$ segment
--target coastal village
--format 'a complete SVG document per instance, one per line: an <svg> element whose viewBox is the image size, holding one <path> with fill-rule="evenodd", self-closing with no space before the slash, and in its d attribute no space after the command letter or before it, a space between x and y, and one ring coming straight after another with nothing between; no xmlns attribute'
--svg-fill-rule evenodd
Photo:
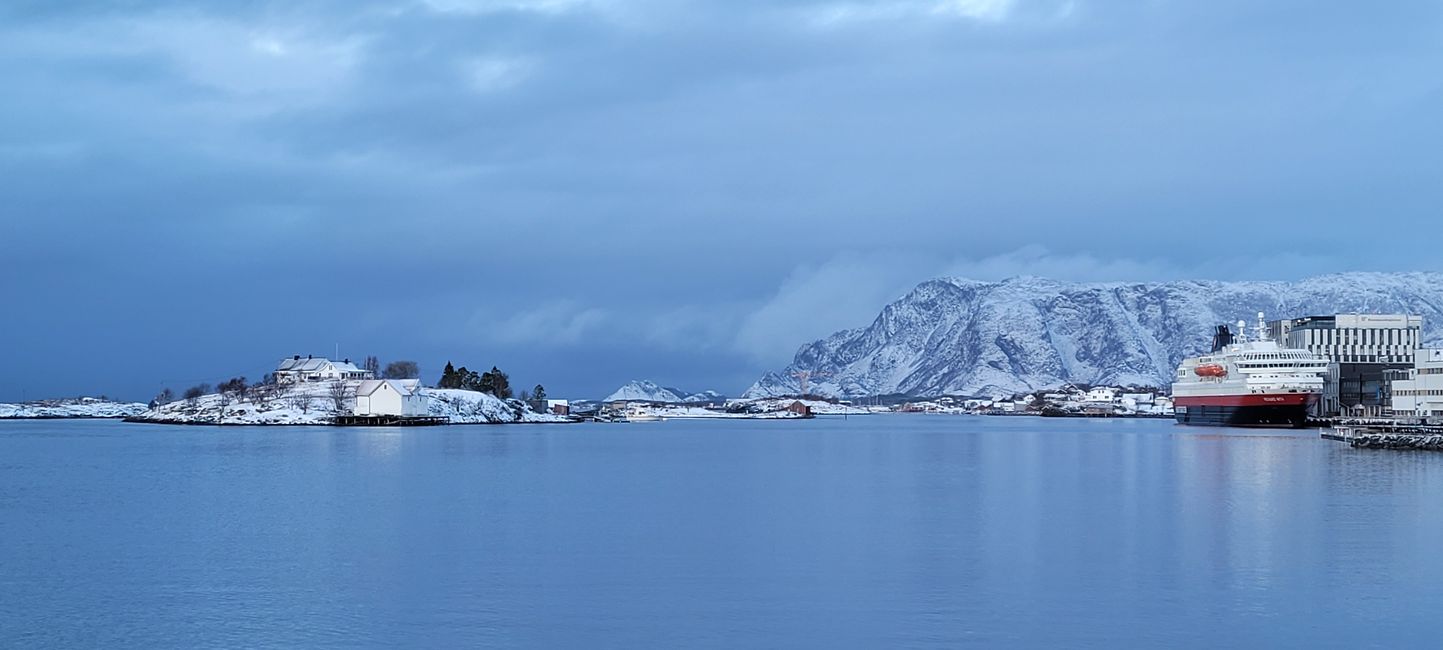
<svg viewBox="0 0 1443 650"><path fill-rule="evenodd" d="M539 386L518 398L486 387L496 369L479 376L462 368L454 378L450 364L438 385L428 386L411 370L379 372L373 358L360 366L348 359L293 355L280 360L262 381L252 384L238 377L215 386L194 387L178 397L168 389L149 404L125 404L91 397L0 406L0 418L103 417L150 423L189 424L378 426L497 423L648 422L669 419L789 419L893 413L961 415L1115 418L1180 418L1187 409L1169 387L1068 385L1012 395L845 399L809 394L744 399L726 398L711 390L695 394L660 388L650 382L632 382L603 401L552 399ZM1325 437L1376 447L1380 435L1411 437L1407 446L1417 446L1416 436L1443 436L1443 349L1422 347L1422 316L1407 314L1339 314L1259 322L1254 338L1285 351L1319 360L1318 385L1306 403L1307 424L1328 428ZM1179 377L1192 377L1180 367Z"/></svg>

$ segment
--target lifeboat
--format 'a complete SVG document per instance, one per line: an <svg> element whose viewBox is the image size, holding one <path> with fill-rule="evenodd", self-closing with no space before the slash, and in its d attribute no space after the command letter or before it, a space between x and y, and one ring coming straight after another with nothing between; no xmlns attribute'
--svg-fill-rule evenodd
<svg viewBox="0 0 1443 650"><path fill-rule="evenodd" d="M1201 377L1226 377L1227 371L1221 364L1203 364L1196 367L1194 372Z"/></svg>

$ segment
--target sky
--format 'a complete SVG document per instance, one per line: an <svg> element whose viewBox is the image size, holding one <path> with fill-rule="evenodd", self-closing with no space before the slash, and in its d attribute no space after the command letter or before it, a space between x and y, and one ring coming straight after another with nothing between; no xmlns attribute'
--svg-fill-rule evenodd
<svg viewBox="0 0 1443 650"><path fill-rule="evenodd" d="M754 2L750 0L468 0L220 2L9 0L0 11L0 257L0 401L99 393L128 400L237 375L258 378L291 353L417 360L429 381L447 361L478 369L500 366L518 387L543 383L553 397L598 398L631 378L737 395L764 371L783 367L801 343L870 322L884 304L931 276L954 275L989 280L1024 274L1069 280L1290 279L1345 270L1443 270L1435 245L1443 194L1443 6L1433 2L944 0Z"/></svg>

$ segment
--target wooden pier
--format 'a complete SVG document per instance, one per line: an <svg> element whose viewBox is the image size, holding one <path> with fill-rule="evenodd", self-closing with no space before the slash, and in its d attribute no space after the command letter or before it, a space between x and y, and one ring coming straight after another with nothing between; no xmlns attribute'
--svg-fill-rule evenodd
<svg viewBox="0 0 1443 650"><path fill-rule="evenodd" d="M449 417L441 416L406 416L384 415L338 415L332 420L332 425L337 426L393 427L435 426L450 424Z"/></svg>

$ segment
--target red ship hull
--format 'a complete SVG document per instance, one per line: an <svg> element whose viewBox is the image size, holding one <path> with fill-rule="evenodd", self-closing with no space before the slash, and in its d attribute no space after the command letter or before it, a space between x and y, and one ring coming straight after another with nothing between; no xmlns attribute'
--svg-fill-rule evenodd
<svg viewBox="0 0 1443 650"><path fill-rule="evenodd" d="M1320 397L1315 393L1287 393L1283 394L1257 394L1174 397L1175 420L1180 424L1208 426L1275 427L1300 428L1306 426L1310 410Z"/></svg>

